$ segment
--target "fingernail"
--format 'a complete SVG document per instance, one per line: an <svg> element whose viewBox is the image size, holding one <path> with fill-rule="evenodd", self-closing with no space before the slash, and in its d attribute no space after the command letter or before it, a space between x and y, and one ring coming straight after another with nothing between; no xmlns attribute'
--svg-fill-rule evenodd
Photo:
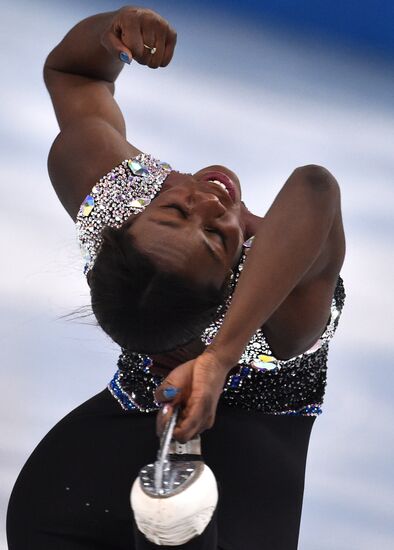
<svg viewBox="0 0 394 550"><path fill-rule="evenodd" d="M177 388L173 387L169 387L163 390L163 392L165 398L170 399L174 398L179 391L181 391Z"/></svg>
<svg viewBox="0 0 394 550"><path fill-rule="evenodd" d="M169 410L169 406L167 404L163 406L162 409L162 414L165 415L167 414Z"/></svg>
<svg viewBox="0 0 394 550"><path fill-rule="evenodd" d="M126 63L130 64L131 62L127 53L122 51L121 53L120 51L119 57L121 61Z"/></svg>

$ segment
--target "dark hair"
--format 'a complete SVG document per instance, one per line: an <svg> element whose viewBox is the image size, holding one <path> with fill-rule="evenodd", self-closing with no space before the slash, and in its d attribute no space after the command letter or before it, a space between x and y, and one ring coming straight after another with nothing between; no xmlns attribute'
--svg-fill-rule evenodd
<svg viewBox="0 0 394 550"><path fill-rule="evenodd" d="M151 259L137 248L133 236L122 228L105 227L102 234L103 240L101 247L89 276L92 310L100 326L115 342L129 351L150 354L168 352L185 345L199 336L202 332L218 314L219 306L224 304L229 292L229 286L225 283L220 290L211 285L199 286L174 273L158 268Z"/></svg>

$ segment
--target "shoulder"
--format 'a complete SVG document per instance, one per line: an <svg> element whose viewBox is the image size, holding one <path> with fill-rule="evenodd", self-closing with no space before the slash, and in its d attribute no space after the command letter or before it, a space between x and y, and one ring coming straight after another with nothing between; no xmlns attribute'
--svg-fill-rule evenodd
<svg viewBox="0 0 394 550"><path fill-rule="evenodd" d="M87 117L75 124L71 123L60 132L52 144L48 157L48 173L54 189L60 201L73 220L75 220L81 203L97 181L125 159L134 157L142 152L131 145L119 131L106 121L97 117Z"/></svg>
<svg viewBox="0 0 394 550"><path fill-rule="evenodd" d="M287 359L303 353L309 349L319 338L325 330L330 319L333 300L343 289L340 273L345 258L346 246L342 217L340 192L338 183L329 171L322 167L314 164L299 168L305 178L306 175L314 188L320 191L332 190L335 200L330 200L330 206L333 212L331 227L318 255L300 282L287 297L262 327L263 331L274 354L278 358Z"/></svg>

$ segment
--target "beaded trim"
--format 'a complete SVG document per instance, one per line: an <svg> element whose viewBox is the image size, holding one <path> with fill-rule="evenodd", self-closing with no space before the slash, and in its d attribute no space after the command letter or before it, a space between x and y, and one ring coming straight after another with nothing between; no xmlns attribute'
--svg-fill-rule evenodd
<svg viewBox="0 0 394 550"><path fill-rule="evenodd" d="M136 388L120 369L116 371L114 376L109 383L107 388L123 409L129 411L133 410L145 413L154 412L160 409L160 405L155 401L153 397L155 389L163 382L164 377L149 375L142 376L139 368L135 365L131 365L128 372L133 373L134 383L140 378L139 383L145 382L145 385L140 392ZM322 402L303 405L296 409L278 410L265 410L261 404L257 402L249 404L245 403L240 406L249 410L260 410L266 414L280 415L307 416L319 416L322 412L321 406ZM223 392L220 400L232 405L237 405L237 402L228 402Z"/></svg>
<svg viewBox="0 0 394 550"><path fill-rule="evenodd" d="M142 153L131 159L126 159L100 179L94 186L81 205L76 220L77 235L81 252L85 261L84 270L85 276L93 266L102 242L101 232L105 226L120 227L131 215L143 211L160 190L164 181L171 170L171 166L165 162L161 162L148 154Z"/></svg>
<svg viewBox="0 0 394 550"><path fill-rule="evenodd" d="M154 392L164 379L164 376L152 374L149 368L153 363L150 358L141 354L131 353L123 349L118 361L118 369L109 383L107 387L111 393L119 403L124 410L138 410L141 412L150 412L158 410L161 406L154 400Z"/></svg>

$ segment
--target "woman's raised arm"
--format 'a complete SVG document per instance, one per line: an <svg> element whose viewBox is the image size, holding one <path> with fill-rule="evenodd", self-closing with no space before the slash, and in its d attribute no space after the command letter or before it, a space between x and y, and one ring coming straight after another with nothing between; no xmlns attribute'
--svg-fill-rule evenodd
<svg viewBox="0 0 394 550"><path fill-rule="evenodd" d="M122 52L140 64L153 68L166 66L172 58L176 41L176 33L160 15L148 9L127 6L115 11L102 13L85 18L73 27L47 57L43 70L44 80L50 95L61 132L55 139L48 157L48 170L54 189L73 220L82 201L96 181L122 160L135 156L141 152L126 140L126 127L122 112L114 98L114 83L126 63L119 57ZM156 50L149 49L145 45L154 46Z"/></svg>

